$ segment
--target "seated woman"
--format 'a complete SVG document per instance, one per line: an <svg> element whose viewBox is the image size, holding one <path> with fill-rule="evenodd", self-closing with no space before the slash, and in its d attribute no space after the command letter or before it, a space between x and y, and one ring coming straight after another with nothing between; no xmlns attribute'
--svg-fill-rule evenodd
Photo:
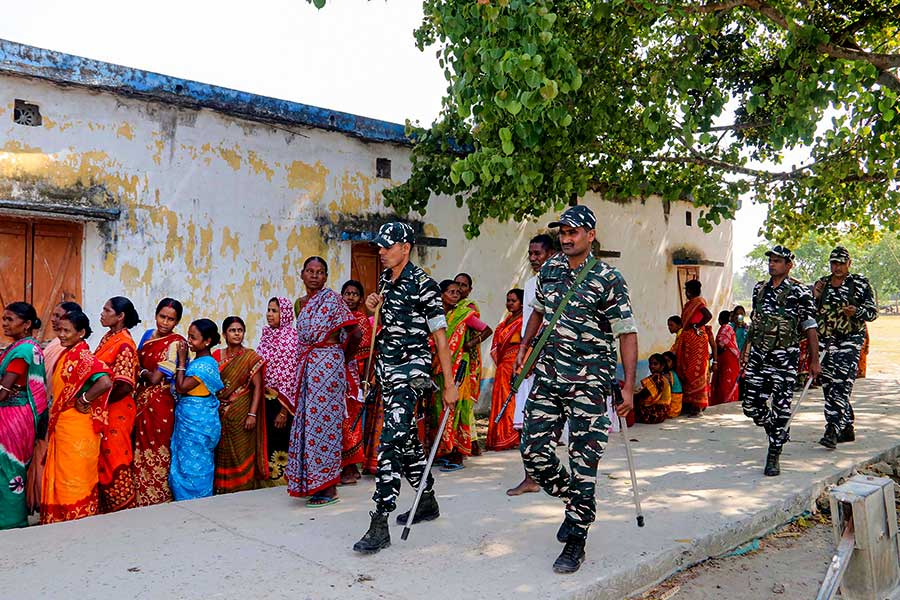
<svg viewBox="0 0 900 600"><path fill-rule="evenodd" d="M682 387L681 382L676 372L677 361L674 352L668 351L663 354L666 365L666 370L665 374L670 384L671 392L671 399L668 418L673 418L677 417L681 414L682 404Z"/></svg>
<svg viewBox="0 0 900 600"><path fill-rule="evenodd" d="M671 392L669 382L665 374L665 358L660 354L652 354L649 359L650 375L641 381L642 389L634 397L634 403L637 414L638 423L653 424L662 423L668 416L671 400Z"/></svg>

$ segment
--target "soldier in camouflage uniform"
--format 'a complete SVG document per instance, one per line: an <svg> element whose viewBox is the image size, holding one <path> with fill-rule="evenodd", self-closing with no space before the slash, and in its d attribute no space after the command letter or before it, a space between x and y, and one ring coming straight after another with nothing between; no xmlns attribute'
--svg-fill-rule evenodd
<svg viewBox="0 0 900 600"><path fill-rule="evenodd" d="M623 417L632 409L637 353L637 334L626 283L617 270L598 260L571 297L534 366L535 382L526 404L520 449L526 472L550 495L562 498L566 504L565 518L556 538L566 545L552 567L558 573L576 572L585 558L584 548L589 526L595 519L595 488L598 463L603 453L610 421L607 416L606 400L616 382L615 373L617 360L615 340L619 339L625 374L624 402L616 409ZM582 205L567 210L551 227L558 227L562 252L547 260L539 272L535 299L517 361L517 370L524 362L527 348L541 326L547 326L565 294L573 285L589 256L595 235L596 218L591 210ZM566 420L569 427L569 470L562 465L555 452L560 433Z"/></svg>
<svg viewBox="0 0 900 600"><path fill-rule="evenodd" d="M369 530L352 548L357 552L371 554L389 546L388 514L395 509L403 475L414 488L418 486L423 476L427 476L426 488L413 519L413 523L437 518L440 513L433 489L433 479L430 473L425 474L426 457L417 435L415 420L415 408L424 391L431 389L432 356L428 336L433 336L445 383L443 402L453 407L458 398L446 336L446 320L438 284L420 268L409 261L411 248L415 240L414 230L407 224L393 221L382 226L373 242L379 247L379 256L385 269L378 284L380 293L371 294L366 300L366 305L373 313L381 303L381 329L376 334L376 375L384 402L384 423L379 445L375 492L373 498L377 509L370 513L371 519ZM405 524L409 514L398 516L398 522Z"/></svg>
<svg viewBox="0 0 900 600"><path fill-rule="evenodd" d="M802 334L806 336L810 350L810 375L815 376L820 372L814 300L809 288L789 277L794 255L787 247L777 245L768 252L770 281L757 283L753 290L751 324L741 361L745 368L740 385L740 394L743 412L766 431L769 443L764 475L775 476L780 474L779 460L782 448L789 438L786 426L791 414L791 405L799 360L799 343Z"/></svg>
<svg viewBox="0 0 900 600"><path fill-rule="evenodd" d="M831 275L822 277L815 283L813 292L818 310L819 338L827 354L824 359L821 379L825 398L824 411L827 425L819 444L831 449L835 449L836 443L855 441L854 415L850 402L850 397L857 372L860 356L866 333L866 323L877 319L877 308L872 289L867 279L861 275L849 272L851 265L851 258L846 248L838 246L830 254Z"/></svg>

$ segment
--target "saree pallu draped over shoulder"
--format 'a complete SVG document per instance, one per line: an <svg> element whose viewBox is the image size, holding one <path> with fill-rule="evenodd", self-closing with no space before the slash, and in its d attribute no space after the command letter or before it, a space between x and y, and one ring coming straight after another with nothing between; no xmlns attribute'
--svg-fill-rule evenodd
<svg viewBox="0 0 900 600"><path fill-rule="evenodd" d="M473 398L470 388L474 384L469 372L472 364L467 364L465 375L459 388L458 403L451 409L447 427L444 430L437 453L439 457L455 452L465 456L471 456L474 425L474 407ZM463 359L471 358L464 347L467 330L466 320L476 312L469 306L458 305L447 313L447 339L450 352L453 374L457 373ZM444 408L442 400L444 380L439 364L434 365L434 380L437 388L434 392L433 401L428 411L428 424L427 437L430 445L439 426Z"/></svg>
<svg viewBox="0 0 900 600"><path fill-rule="evenodd" d="M134 430L134 457L133 468L137 506L146 506L172 501L172 494L168 482L169 469L171 461L170 444L175 422L175 402L172 390L172 376L176 368L178 346L187 342L181 335L173 334L154 339L151 333L141 342L138 353L141 368L151 371L160 370L165 377L158 385L143 385L135 396L136 416Z"/></svg>
<svg viewBox="0 0 900 600"><path fill-rule="evenodd" d="M686 412L699 412L709 405L709 358L711 329L705 326L694 328L702 319L701 309L706 308L706 301L701 297L695 297L685 304L682 314L683 329L671 351L675 352L677 361L676 370L683 387L682 404Z"/></svg>
<svg viewBox="0 0 900 600"><path fill-rule="evenodd" d="M358 350L353 360L347 362L346 370L348 383L346 399L347 414L342 426L342 467L363 463L365 459L363 436L363 422L360 415L364 405L361 401L361 387L362 379L366 376L365 369L371 338L371 326L367 315L360 311L354 311L352 315L362 334ZM370 418L374 415L366 414Z"/></svg>
<svg viewBox="0 0 900 600"><path fill-rule="evenodd" d="M223 387L217 362L210 356L204 356L190 361L184 376L194 378L201 383L187 394L180 394L176 400L175 425L171 442L171 463L169 475L169 484L175 501L212 496L215 465L213 456L221 434L219 415L219 402L216 395Z"/></svg>
<svg viewBox="0 0 900 600"><path fill-rule="evenodd" d="M133 392L109 404L108 427L101 440L100 487L101 510L107 513L133 507L136 502L134 480L132 468L133 456L132 434L136 413ZM135 387L138 361L137 347L130 333L126 328L115 333L109 332L104 335L95 352L95 356L109 367L114 383L123 382Z"/></svg>
<svg viewBox="0 0 900 600"><path fill-rule="evenodd" d="M291 496L309 496L339 483L342 459L342 425L346 416L347 375L342 344L327 341L341 329L358 324L342 299L334 290L323 289L310 298L297 317L297 328L300 344L300 361L298 376L297 410L292 428L287 470L288 491Z"/></svg>
<svg viewBox="0 0 900 600"><path fill-rule="evenodd" d="M102 376L111 374L106 365L94 356L85 342L81 342L63 353L57 361L52 381L54 400L51 406L48 433L48 445L42 485L40 514L42 524L72 520L99 514L100 508L99 479L100 441L102 432L106 429L108 416L107 409L108 393L93 400L90 413L82 414L75 407L76 399L93 385Z"/></svg>
<svg viewBox="0 0 900 600"><path fill-rule="evenodd" d="M27 526L26 480L29 464L32 460L38 424L48 408L48 399L42 351L34 339L29 337L16 342L0 354L0 379L4 376L13 361L23 361L26 366L26 383L23 387L13 386L13 390L0 405L0 530Z"/></svg>
<svg viewBox="0 0 900 600"><path fill-rule="evenodd" d="M720 345L725 350L718 350L717 357L717 368L713 376L712 395L709 405L716 405L724 403L738 401L738 383L740 372L740 353L737 342L737 338L734 330L729 324L721 326L716 339L717 349Z"/></svg>
<svg viewBox="0 0 900 600"><path fill-rule="evenodd" d="M267 455L265 403L261 398L256 415L256 426L250 430L245 429L244 425L252 404L253 389L251 384L253 377L263 369L265 362L254 350L244 349L234 356L225 359L225 351L216 351L214 357L219 363L220 372L224 386L219 412L222 430L221 437L215 455L214 493L219 494L255 489L270 476Z"/></svg>
<svg viewBox="0 0 900 600"><path fill-rule="evenodd" d="M514 427L515 405L511 401L499 423L494 422L511 389L515 362L521 341L522 314L516 317L510 316L500 323L494 333L492 345L492 356L496 356L496 368L492 393L491 410L486 441L487 449L500 451L519 447L519 432Z"/></svg>

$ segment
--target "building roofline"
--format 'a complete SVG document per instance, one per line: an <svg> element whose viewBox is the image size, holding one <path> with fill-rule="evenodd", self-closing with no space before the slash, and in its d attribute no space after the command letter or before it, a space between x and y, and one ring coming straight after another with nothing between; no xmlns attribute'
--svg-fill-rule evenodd
<svg viewBox="0 0 900 600"><path fill-rule="evenodd" d="M367 141L410 145L411 141L406 135L404 125L255 94L104 62L0 39L0 73L38 78L65 85L72 85L107 91L116 94L196 108L206 108L254 121L309 127L338 132Z"/></svg>

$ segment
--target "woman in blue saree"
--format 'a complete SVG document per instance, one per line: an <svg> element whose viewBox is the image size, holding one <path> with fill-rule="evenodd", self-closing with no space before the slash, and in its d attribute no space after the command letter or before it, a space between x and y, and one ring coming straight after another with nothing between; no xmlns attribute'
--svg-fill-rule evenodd
<svg viewBox="0 0 900 600"><path fill-rule="evenodd" d="M169 475L169 484L175 501L212 496L215 465L213 456L221 434L219 414L219 401L216 395L224 387L216 360L211 356L210 349L221 341L216 324L208 319L200 319L192 323L188 331L188 344L196 357L188 363L186 347L181 346L178 350L178 364L175 377L175 390L177 394L174 429L171 441L171 465Z"/></svg>

